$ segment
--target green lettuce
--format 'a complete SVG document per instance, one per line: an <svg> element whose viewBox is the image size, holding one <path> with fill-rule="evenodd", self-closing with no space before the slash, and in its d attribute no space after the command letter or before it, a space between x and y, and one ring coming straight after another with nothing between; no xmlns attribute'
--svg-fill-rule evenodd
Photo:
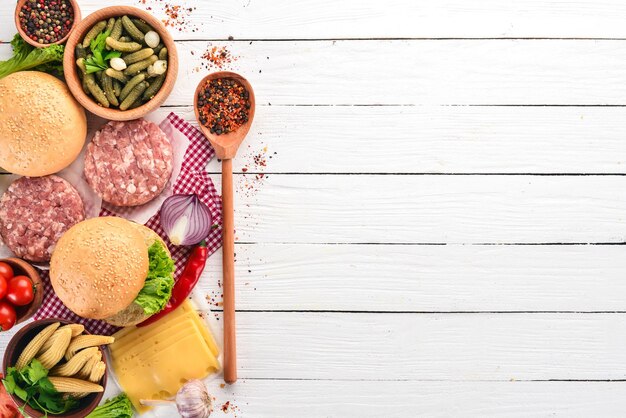
<svg viewBox="0 0 626 418"><path fill-rule="evenodd" d="M132 418L133 414L131 402L125 393L123 393L113 398L109 399L102 405L98 407L85 418Z"/></svg>
<svg viewBox="0 0 626 418"><path fill-rule="evenodd" d="M165 248L161 242L155 241L148 250L149 260L149 272L144 286L139 293L134 302L141 306L147 315L152 315L158 313L165 307L171 296L172 290L174 283L173 275L175 267L173 261L168 254Z"/></svg>
<svg viewBox="0 0 626 418"><path fill-rule="evenodd" d="M11 43L13 50L13 57L5 61L0 61L0 79L18 71L33 70L62 75L64 70L62 65L64 49L64 45L53 45L43 48L36 48L27 43L16 33Z"/></svg>

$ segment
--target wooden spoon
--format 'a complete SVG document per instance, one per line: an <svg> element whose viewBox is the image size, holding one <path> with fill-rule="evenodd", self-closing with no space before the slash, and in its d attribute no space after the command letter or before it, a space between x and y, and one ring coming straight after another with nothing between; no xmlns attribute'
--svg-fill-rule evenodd
<svg viewBox="0 0 626 418"><path fill-rule="evenodd" d="M235 312L234 261L234 228L233 191L232 160L235 156L240 145L249 131L255 114L255 98L253 90L250 84L244 77L232 72L223 71L210 74L201 80L195 92L194 101L195 116L203 133L207 138L215 150L218 158L222 160L222 211L223 233L223 301L224 323L224 379L226 383L234 383L237 379L236 349ZM208 81L221 78L232 78L241 83L249 93L250 108L248 122L232 132L220 135L214 134L200 122L198 106L198 95Z"/></svg>

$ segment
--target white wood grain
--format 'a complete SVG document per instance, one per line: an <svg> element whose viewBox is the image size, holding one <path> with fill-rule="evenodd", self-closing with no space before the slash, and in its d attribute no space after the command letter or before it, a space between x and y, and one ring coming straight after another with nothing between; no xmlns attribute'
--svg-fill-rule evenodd
<svg viewBox="0 0 626 418"><path fill-rule="evenodd" d="M596 379L626 379L626 354L623 348L626 343L626 314L420 314L266 313L238 313L238 339L240 374L243 378L371 379L463 380Z"/></svg>
<svg viewBox="0 0 626 418"><path fill-rule="evenodd" d="M244 184L256 181L250 176L238 175L235 180L237 241L267 243L555 243L596 243L601 242L622 243L626 235L626 176L465 176L289 175L271 174L251 191ZM220 189L220 177L213 178Z"/></svg>
<svg viewBox="0 0 626 418"><path fill-rule="evenodd" d="M222 43L242 57L233 68L241 71L254 86L258 103L285 104L539 104L625 104L626 84L619 81L626 70L626 49L621 41L513 40L452 41L380 41L252 42ZM193 65L206 46L206 42L181 42L178 53L188 63L181 73L173 93L166 104L190 105L194 90L205 71L193 72Z"/></svg>
<svg viewBox="0 0 626 418"><path fill-rule="evenodd" d="M177 39L226 39L229 35L241 39L293 39L399 37L626 37L626 31L623 26L623 18L626 13L626 6L620 0L579 0L575 1L559 0L542 1L536 0L485 0L469 2L462 0L415 0L411 1L395 0L346 0L339 2L324 0L275 0L271 1L237 0L210 2L199 0L183 0L171 3L198 8L191 15L192 27L171 31ZM0 26L0 39L9 39L15 31L12 21L14 1L3 1L0 5L0 20L8 24ZM81 0L80 4L83 16L108 5L134 5L145 8L139 1L117 0L104 2L96 0ZM165 17L157 0L146 3L153 6L153 13L158 17Z"/></svg>
<svg viewBox="0 0 626 418"><path fill-rule="evenodd" d="M592 382L483 382L349 381L308 381L242 380L233 388L211 388L217 399L218 407L229 399L242 410L240 417L269 418L334 418L357 417L395 418L418 417L472 417L481 418L492 416L513 418L548 417L584 418L594 416L622 418L626 404L626 386L622 383ZM231 414L223 414L219 407L213 415L233 418Z"/></svg>
<svg viewBox="0 0 626 418"><path fill-rule="evenodd" d="M234 163L235 170L261 171L271 173L569 173L626 173L626 122L623 109L587 107L485 107L429 106L407 107L363 106L258 106L254 125ZM162 108L155 112L164 118L171 110L196 124L192 106ZM252 157L267 146L266 167L256 167ZM213 160L208 167L210 172L221 173L219 161ZM382 126L386 130L382 141L380 130Z"/></svg>
<svg viewBox="0 0 626 418"><path fill-rule="evenodd" d="M236 246L237 308L244 310L333 310L358 311L623 311L626 291L626 248L622 246L476 246L318 245L253 244ZM221 251L210 259L197 289L198 293L217 299L213 306L221 301Z"/></svg>

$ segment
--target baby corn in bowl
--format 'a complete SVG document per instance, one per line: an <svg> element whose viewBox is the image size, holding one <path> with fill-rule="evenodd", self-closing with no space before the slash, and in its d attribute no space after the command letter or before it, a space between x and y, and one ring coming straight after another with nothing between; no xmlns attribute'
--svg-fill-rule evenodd
<svg viewBox="0 0 626 418"><path fill-rule="evenodd" d="M72 323L66 320L51 318L30 323L19 331L11 340L4 355L3 364L4 377L2 383L15 402L25 414L34 418L46 416L65 417L83 417L96 408L102 398L107 379L107 365L102 346L110 344L114 341L114 337L87 334L82 325Z"/></svg>

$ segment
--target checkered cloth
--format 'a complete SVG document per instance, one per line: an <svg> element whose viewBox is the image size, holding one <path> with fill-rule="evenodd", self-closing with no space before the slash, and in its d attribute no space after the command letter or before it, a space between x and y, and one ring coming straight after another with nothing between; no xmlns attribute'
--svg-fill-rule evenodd
<svg viewBox="0 0 626 418"><path fill-rule="evenodd" d="M184 157L180 173L172 189L175 194L197 194L201 201L209 207L214 226L206 240L210 256L222 245L221 199L217 192L213 183L205 169L208 162L214 157L215 153L209 142L198 129L194 127L175 114L171 112L167 118L171 124L189 139L190 143ZM112 326L103 321L81 318L69 310L55 294L50 283L47 271L43 271L41 275L44 282L44 298L42 306L35 315L35 319L54 317L64 318L84 325L89 332L104 335L109 335L115 332L118 328ZM160 224L158 212L147 221L145 225L152 229L166 241L176 266L175 278L177 279L182 272L192 248L188 247L171 245ZM106 209L102 209L99 216L111 216L115 214Z"/></svg>

